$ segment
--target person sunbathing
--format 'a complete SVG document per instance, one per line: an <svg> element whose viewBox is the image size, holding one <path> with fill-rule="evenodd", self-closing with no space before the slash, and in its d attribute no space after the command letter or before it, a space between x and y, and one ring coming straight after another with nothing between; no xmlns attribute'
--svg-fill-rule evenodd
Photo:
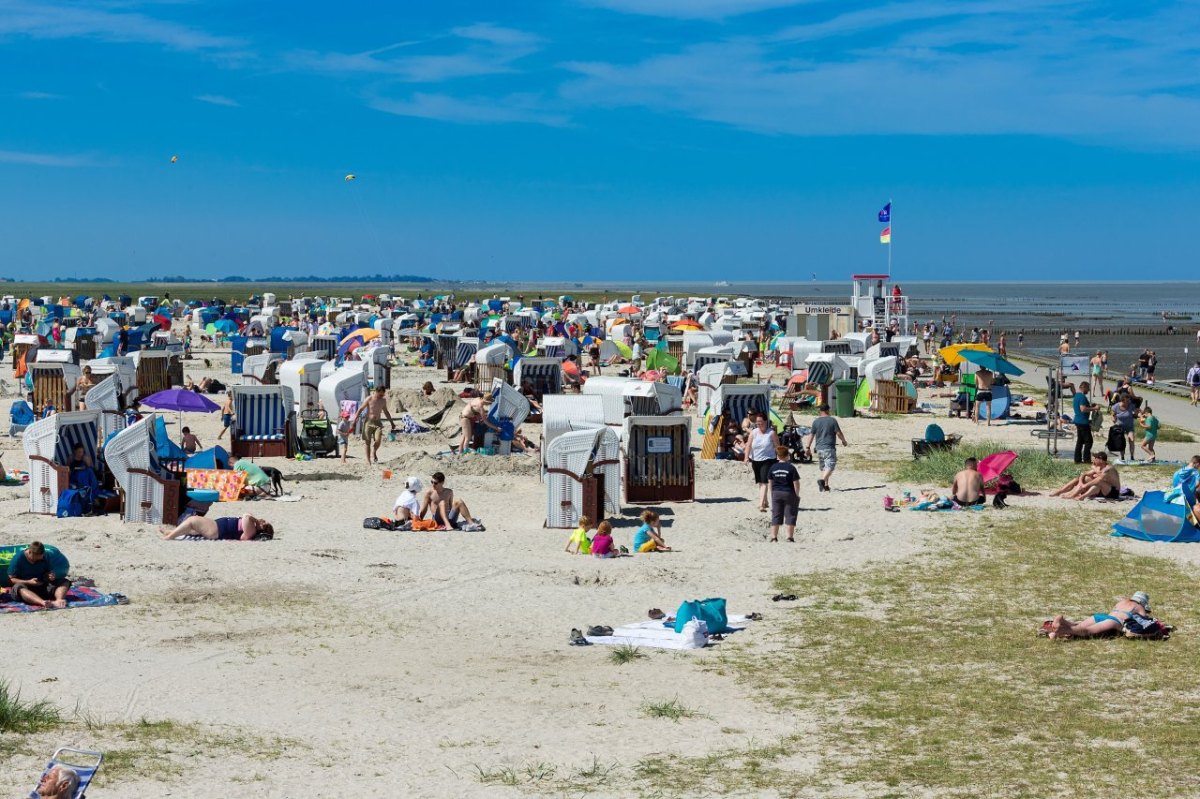
<svg viewBox="0 0 1200 799"><path fill-rule="evenodd" d="M211 540L230 540L247 541L272 539L275 531L272 524L248 514L238 517L225 517L211 518L199 516L190 517L176 527L164 526L161 530L163 540L172 540L188 536L197 536Z"/></svg>
<svg viewBox="0 0 1200 799"><path fill-rule="evenodd" d="M963 506L983 505L985 501L982 477L978 471L978 461L974 458L969 456L964 462L964 468L955 475L951 488L951 495L954 501Z"/></svg>
<svg viewBox="0 0 1200 799"><path fill-rule="evenodd" d="M1120 495L1120 481L1117 469L1108 463L1107 452L1092 453L1092 466L1080 475L1050 494L1052 496L1080 500L1098 496L1105 499L1117 499Z"/></svg>
<svg viewBox="0 0 1200 799"><path fill-rule="evenodd" d="M58 764L47 770L42 776L38 784L34 795L39 799L72 799L79 786L80 779L77 771L69 766Z"/></svg>
<svg viewBox="0 0 1200 799"><path fill-rule="evenodd" d="M1074 622L1070 621L1060 614L1055 616L1049 627L1049 638L1087 638L1120 632L1133 612L1143 616L1150 616L1150 598L1146 592L1138 591L1131 598L1119 600L1110 612L1094 614L1089 618Z"/></svg>
<svg viewBox="0 0 1200 799"><path fill-rule="evenodd" d="M483 526L481 521L473 517L462 500L454 496L453 490L445 487L445 476L441 471L432 473L430 487L426 490L421 502L419 518L426 518L426 514L446 530L459 529L466 531L483 531ZM465 519L460 529L458 522Z"/></svg>

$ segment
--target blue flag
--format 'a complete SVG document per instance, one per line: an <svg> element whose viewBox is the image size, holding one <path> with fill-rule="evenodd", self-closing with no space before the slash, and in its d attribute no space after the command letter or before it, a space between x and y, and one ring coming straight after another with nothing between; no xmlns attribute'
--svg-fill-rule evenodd
<svg viewBox="0 0 1200 799"><path fill-rule="evenodd" d="M891 203L889 201L878 214L878 221L881 223L890 223Z"/></svg>

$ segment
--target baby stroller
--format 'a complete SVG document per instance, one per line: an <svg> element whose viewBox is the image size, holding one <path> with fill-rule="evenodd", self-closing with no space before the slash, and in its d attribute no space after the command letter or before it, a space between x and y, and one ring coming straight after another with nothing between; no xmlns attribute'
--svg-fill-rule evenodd
<svg viewBox="0 0 1200 799"><path fill-rule="evenodd" d="M337 439L333 424L328 420L320 410L304 410L300 412L301 426L300 433L298 437L298 448L301 453L314 457L322 457L328 455L337 455Z"/></svg>

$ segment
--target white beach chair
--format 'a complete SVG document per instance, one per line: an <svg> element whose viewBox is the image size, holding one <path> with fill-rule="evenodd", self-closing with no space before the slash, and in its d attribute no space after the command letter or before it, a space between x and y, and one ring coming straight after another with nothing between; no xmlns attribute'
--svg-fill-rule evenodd
<svg viewBox="0 0 1200 799"><path fill-rule="evenodd" d="M114 373L105 377L87 392L84 398L87 410L100 412L101 442L108 440L109 436L124 429L126 425L126 415L121 409L120 376Z"/></svg>
<svg viewBox="0 0 1200 799"><path fill-rule="evenodd" d="M571 528L577 525L579 516L589 512L597 517L620 512L619 491L620 470L619 461L620 454L617 434L607 426L563 433L546 447L547 469L547 505L546 526L552 528Z"/></svg>
<svg viewBox="0 0 1200 799"><path fill-rule="evenodd" d="M156 426L157 414L149 414L122 431L105 446L106 462L123 494L124 504L123 521L151 524L174 524L179 517L182 491L178 477L162 468L157 457Z"/></svg>
<svg viewBox="0 0 1200 799"><path fill-rule="evenodd" d="M24 432L23 447L28 459L30 498L30 512L38 514L57 514L59 494L70 486L70 462L74 447L81 444L94 465L98 462L100 412L88 410L75 412L59 412L31 424Z"/></svg>

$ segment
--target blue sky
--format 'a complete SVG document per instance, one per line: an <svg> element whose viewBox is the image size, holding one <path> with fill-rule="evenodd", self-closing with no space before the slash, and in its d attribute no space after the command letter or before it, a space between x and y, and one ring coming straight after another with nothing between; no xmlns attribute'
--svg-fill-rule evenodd
<svg viewBox="0 0 1200 799"><path fill-rule="evenodd" d="M894 270L900 279L1192 279L1200 119L1200 18L1192 4L993 0L862 3L810 0L617 0L282 3L0 0L0 274L18 277L406 273L456 278L611 280L837 280L887 263L874 214L894 198Z"/></svg>

